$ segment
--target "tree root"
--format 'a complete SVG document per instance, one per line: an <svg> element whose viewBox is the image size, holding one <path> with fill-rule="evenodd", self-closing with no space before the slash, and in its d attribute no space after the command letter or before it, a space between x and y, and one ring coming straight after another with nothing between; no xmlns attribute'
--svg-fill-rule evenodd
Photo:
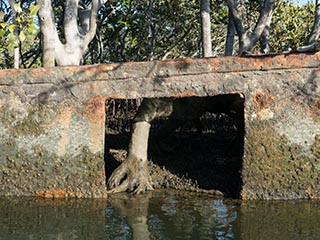
<svg viewBox="0 0 320 240"><path fill-rule="evenodd" d="M139 194L144 192L148 190L153 190L153 188L149 174L148 167L148 163L146 160L138 159L133 157L129 157L114 171L108 181L107 188L109 193L128 192L132 192L135 194Z"/></svg>

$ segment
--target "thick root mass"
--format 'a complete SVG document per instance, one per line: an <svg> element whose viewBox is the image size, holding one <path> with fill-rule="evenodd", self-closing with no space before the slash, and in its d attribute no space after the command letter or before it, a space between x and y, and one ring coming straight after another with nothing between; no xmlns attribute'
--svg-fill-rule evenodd
<svg viewBox="0 0 320 240"><path fill-rule="evenodd" d="M132 158L134 157L129 157L114 171L108 181L107 187L109 192L113 193L122 192L133 192L136 194L142 193L148 190L153 190L153 189L148 169L148 162L140 159Z"/></svg>

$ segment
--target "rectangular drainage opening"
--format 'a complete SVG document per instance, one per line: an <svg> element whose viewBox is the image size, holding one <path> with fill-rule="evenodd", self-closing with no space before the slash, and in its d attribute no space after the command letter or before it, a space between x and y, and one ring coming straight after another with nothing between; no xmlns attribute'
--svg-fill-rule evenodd
<svg viewBox="0 0 320 240"><path fill-rule="evenodd" d="M152 119L148 144L148 152L149 168L152 180L156 188L170 188L197 191L213 192L214 193L221 192L226 196L239 197L242 183L241 178L241 173L244 139L244 98L242 94L225 94L208 97L164 98L156 99L111 99L106 102L106 128L105 151L106 173L108 179L114 170L126 159L131 136L132 124L143 116L141 120L145 119L148 112L141 108L159 107L157 111L164 111L163 116ZM167 116L166 111L172 114Z"/></svg>

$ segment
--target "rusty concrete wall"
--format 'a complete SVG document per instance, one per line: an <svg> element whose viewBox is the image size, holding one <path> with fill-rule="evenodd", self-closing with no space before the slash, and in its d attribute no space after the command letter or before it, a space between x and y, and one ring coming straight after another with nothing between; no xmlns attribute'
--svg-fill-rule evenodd
<svg viewBox="0 0 320 240"><path fill-rule="evenodd" d="M241 92L246 96L245 110L246 129L242 176L243 184L241 197L248 199L320 198L319 186L320 154L320 73L319 69L320 53L299 54L264 56L211 58L207 59L189 59L135 63L106 64L76 67L60 67L48 69L6 70L0 71L0 195L76 196L81 197L106 197L103 154L104 146L105 100L113 98L212 96L236 92Z"/></svg>
<svg viewBox="0 0 320 240"><path fill-rule="evenodd" d="M14 196L27 195L34 195L46 197L105 197L105 174L103 150L104 150L105 102L104 98L95 93L94 89L83 89L89 93L78 96L72 93L73 89L66 80L64 74L56 76L56 69L36 69L30 72L22 70L15 70L1 71L0 106L0 140L0 195ZM67 74L73 74L69 70Z"/></svg>

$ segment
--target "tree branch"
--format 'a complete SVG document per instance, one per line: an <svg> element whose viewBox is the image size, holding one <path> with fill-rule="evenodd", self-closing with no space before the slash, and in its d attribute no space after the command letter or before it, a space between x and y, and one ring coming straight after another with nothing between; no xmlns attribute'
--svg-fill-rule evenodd
<svg viewBox="0 0 320 240"><path fill-rule="evenodd" d="M229 8L229 10L233 19L234 24L239 37L239 55L242 55L246 53L246 52L250 52L253 47L257 42L260 38L267 25L270 24L273 12L273 5L275 0L265 0L263 6L262 6L260 11L259 18L252 33L251 34L248 30L244 30L241 18L237 10L237 7L234 1L235 0L225 0Z"/></svg>
<svg viewBox="0 0 320 240"><path fill-rule="evenodd" d="M67 44L70 43L74 42L79 37L79 33L77 20L78 14L78 0L66 0L65 10L64 15L64 27L66 42Z"/></svg>
<svg viewBox="0 0 320 240"><path fill-rule="evenodd" d="M231 11L229 11L228 14L228 24L226 40L225 45L225 56L231 56L233 53L234 44L235 32L236 30L234 22ZM233 0L235 5L236 3L237 5L237 0Z"/></svg>
<svg viewBox="0 0 320 240"><path fill-rule="evenodd" d="M54 19L53 12L51 4L51 0L38 0L38 4L40 5L40 9L38 13L39 18L40 22L40 26L42 35L42 62L44 67L50 67L55 66L55 54L56 48L57 48L61 47L61 43L58 36L57 30L54 23Z"/></svg>
<svg viewBox="0 0 320 240"><path fill-rule="evenodd" d="M314 18L314 22L313 29L308 41L308 44L312 44L316 42L319 36L320 32L320 5L318 0L316 0L316 9Z"/></svg>
<svg viewBox="0 0 320 240"><path fill-rule="evenodd" d="M316 0L316 9L314 19L314 23L312 31L309 37L307 45L300 47L297 50L300 52L304 52L315 51L319 50L319 44L316 44L320 34L320 5L318 0Z"/></svg>
<svg viewBox="0 0 320 240"><path fill-rule="evenodd" d="M297 51L302 52L318 51L320 46L316 43L318 38L319 38L320 32L320 5L318 0L316 0L316 9L314 19L314 23L312 31L309 37L307 45L302 46L297 48Z"/></svg>
<svg viewBox="0 0 320 240"><path fill-rule="evenodd" d="M84 36L87 34L90 28L90 22L91 10L85 5L80 4L78 9L79 27L80 34Z"/></svg>
<svg viewBox="0 0 320 240"><path fill-rule="evenodd" d="M245 32L245 31L243 27L241 18L239 12L238 13L236 2L235 4L234 0L225 0L226 3L228 7L232 17L235 28L239 37L243 35Z"/></svg>
<svg viewBox="0 0 320 240"><path fill-rule="evenodd" d="M201 16L202 44L202 51L203 57L211 57L212 55L212 45L211 32L210 5L210 0L201 0L200 2Z"/></svg>
<svg viewBox="0 0 320 240"><path fill-rule="evenodd" d="M259 18L252 34L249 36L252 42L252 45L256 45L255 44L259 39L267 25L271 23L271 21L273 13L273 8L274 0L265 0L260 12Z"/></svg>
<svg viewBox="0 0 320 240"><path fill-rule="evenodd" d="M88 48L87 47L94 37L96 33L97 24L96 23L97 19L97 15L100 3L100 0L92 0L91 14L90 19L90 26L89 30L86 35L84 41L84 49Z"/></svg>

